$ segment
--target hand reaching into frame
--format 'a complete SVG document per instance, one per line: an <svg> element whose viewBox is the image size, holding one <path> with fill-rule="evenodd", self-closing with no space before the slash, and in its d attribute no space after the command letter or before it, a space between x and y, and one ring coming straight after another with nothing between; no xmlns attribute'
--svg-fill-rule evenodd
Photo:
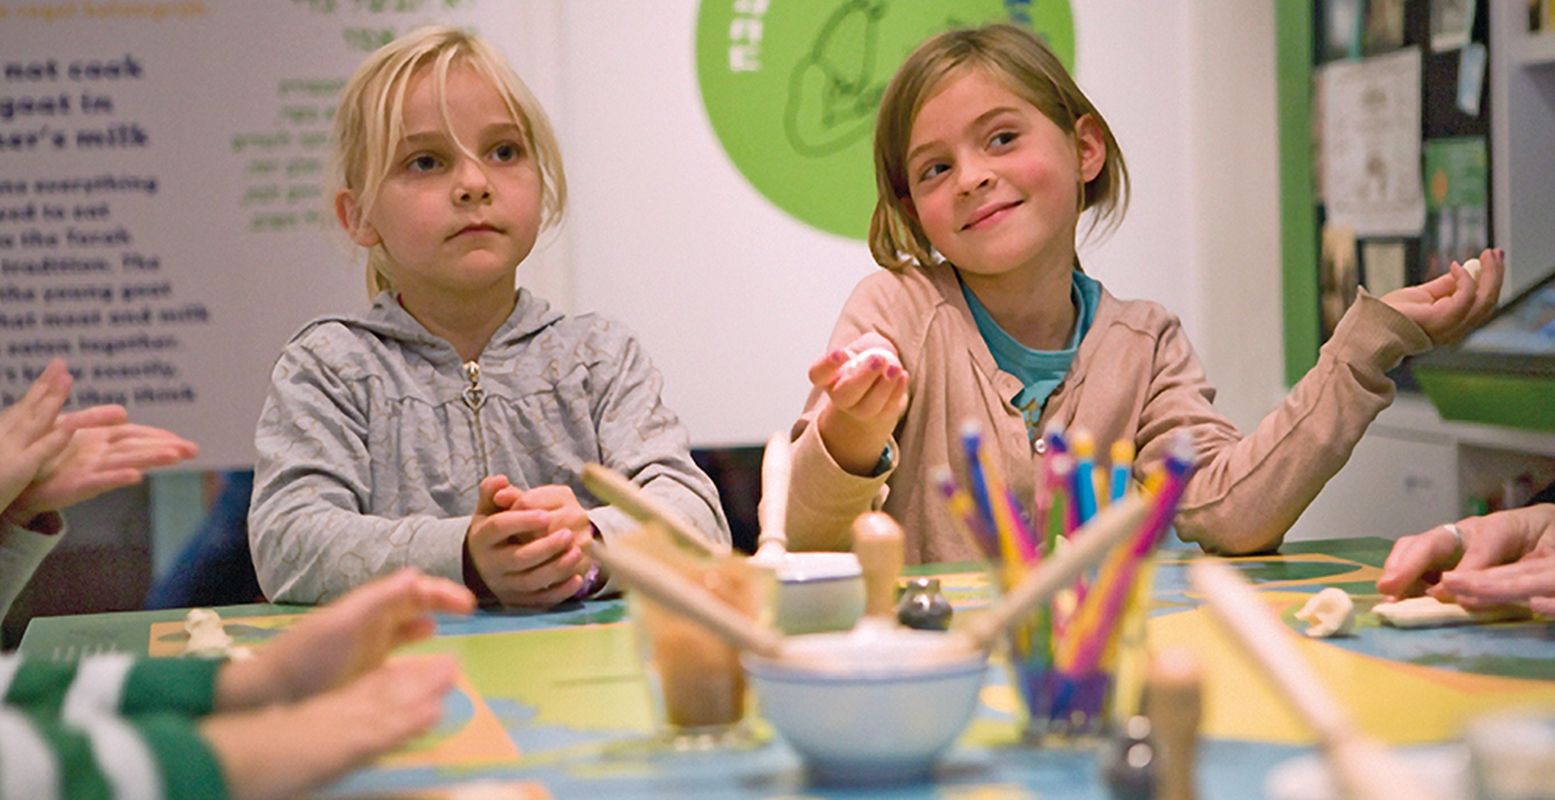
<svg viewBox="0 0 1555 800"><path fill-rule="evenodd" d="M199 450L195 444L171 432L155 427L119 422L121 423L78 428L72 432L63 448L43 465L32 482L12 502L4 513L15 523L24 524L40 514L65 508L111 490L138 483L147 469L174 465L195 456Z"/></svg>
<svg viewBox="0 0 1555 800"><path fill-rule="evenodd" d="M73 383L65 363L57 358L47 366L21 400L0 413L0 506L6 519L24 525L43 512L58 510L111 489L139 482L143 469L174 464L193 456L198 451L194 444L162 429L127 424L125 408L115 405L96 406L72 413L61 413Z"/></svg>
<svg viewBox="0 0 1555 800"><path fill-rule="evenodd" d="M1394 598L1425 594L1472 609L1511 604L1526 605L1539 614L1555 615L1555 504L1540 504L1466 519L1399 539L1388 556L1377 584L1379 593Z"/></svg>

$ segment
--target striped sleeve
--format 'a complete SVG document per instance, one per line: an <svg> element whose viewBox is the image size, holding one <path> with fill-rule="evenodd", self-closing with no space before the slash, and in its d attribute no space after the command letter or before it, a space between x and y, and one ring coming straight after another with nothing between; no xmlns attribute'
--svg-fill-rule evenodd
<svg viewBox="0 0 1555 800"><path fill-rule="evenodd" d="M227 790L217 760L198 733L195 720L180 715L161 714L132 718L97 713L70 725L61 719L35 716L0 705L0 800L51 800L55 798L150 800L161 798L227 798Z"/></svg>
<svg viewBox="0 0 1555 800"><path fill-rule="evenodd" d="M171 712L194 716L207 714L213 709L216 674L223 662L203 659L138 659L120 654L89 657L78 662L56 663L26 658L13 654L0 656L0 701L34 714L63 716L68 720L98 713L142 714L152 712Z"/></svg>

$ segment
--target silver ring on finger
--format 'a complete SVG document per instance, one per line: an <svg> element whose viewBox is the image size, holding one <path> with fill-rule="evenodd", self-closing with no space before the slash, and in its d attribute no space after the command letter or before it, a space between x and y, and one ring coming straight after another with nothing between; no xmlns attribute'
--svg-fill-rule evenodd
<svg viewBox="0 0 1555 800"><path fill-rule="evenodd" d="M1442 523L1440 527L1449 533L1454 537L1457 550L1461 551L1466 549L1463 532L1455 522Z"/></svg>

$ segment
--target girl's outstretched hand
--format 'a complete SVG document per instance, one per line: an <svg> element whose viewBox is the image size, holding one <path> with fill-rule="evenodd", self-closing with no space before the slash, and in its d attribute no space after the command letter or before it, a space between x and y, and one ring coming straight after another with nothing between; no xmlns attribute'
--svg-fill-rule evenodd
<svg viewBox="0 0 1555 800"><path fill-rule="evenodd" d="M829 453L844 470L857 475L870 475L878 464L892 431L907 406L909 375L902 366L891 342L877 333L867 332L845 347L829 352L810 367L808 375L812 385L825 393L826 400L817 419L818 432Z"/></svg>
<svg viewBox="0 0 1555 800"><path fill-rule="evenodd" d="M1426 333L1435 346L1451 344L1485 321L1496 309L1504 276L1504 252L1498 248L1484 250L1479 258L1480 268L1477 278L1456 262L1451 263L1449 272L1424 283L1389 292L1380 299L1419 325Z"/></svg>

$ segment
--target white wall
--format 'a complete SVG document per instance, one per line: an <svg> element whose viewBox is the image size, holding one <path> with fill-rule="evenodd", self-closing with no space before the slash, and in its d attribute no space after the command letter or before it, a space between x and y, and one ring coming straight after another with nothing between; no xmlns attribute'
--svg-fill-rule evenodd
<svg viewBox="0 0 1555 800"><path fill-rule="evenodd" d="M666 402L682 416L696 444L755 444L792 422L807 392L806 367L825 345L831 326L850 288L874 266L863 243L822 233L786 215L756 193L723 154L701 105L694 65L695 2L688 0L628 4L584 1L562 5L562 54L567 107L558 121L572 192L567 233L573 267L574 307L621 319L637 331L666 380Z"/></svg>
<svg viewBox="0 0 1555 800"><path fill-rule="evenodd" d="M1200 267L1196 292L1202 306L1202 326L1193 337L1211 380L1221 392L1216 406L1246 432L1283 398L1283 331L1274 15L1274 4L1231 0L1207 0L1188 4L1187 34L1180 46L1186 60L1186 102L1189 133L1184 169L1189 176L1186 225L1191 256Z"/></svg>
<svg viewBox="0 0 1555 800"><path fill-rule="evenodd" d="M1126 158L1132 185L1132 201L1122 226L1105 240L1084 243L1080 251L1085 267L1119 297L1152 299L1180 316L1191 341L1200 342L1205 327L1198 286L1203 283L1201 262L1196 259L1191 205L1193 176L1188 155L1193 136L1189 107L1185 100L1191 93L1187 41L1191 31L1190 2L1142 3L1108 0L1104 2L1074 2L1077 49L1075 78L1107 119Z"/></svg>

